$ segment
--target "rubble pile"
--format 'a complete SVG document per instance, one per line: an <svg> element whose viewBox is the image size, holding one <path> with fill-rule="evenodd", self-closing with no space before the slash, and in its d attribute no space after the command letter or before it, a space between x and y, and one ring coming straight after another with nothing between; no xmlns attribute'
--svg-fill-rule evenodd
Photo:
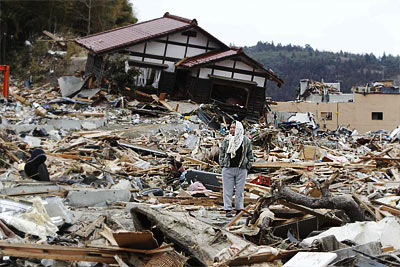
<svg viewBox="0 0 400 267"><path fill-rule="evenodd" d="M391 135L380 133L359 134L355 131L341 127L334 131L316 135L306 127L292 127L245 123L246 133L251 139L256 160L249 173L245 188L245 208L233 218L226 217L223 210L221 169L218 163L219 145L228 132L228 125L235 118L211 105L201 105L188 101L167 101L164 95L158 96L136 91L129 96L118 94L90 85L90 78L64 77L59 79L59 87L48 84L28 88L16 86L10 88L10 98L1 102L0 147L0 248L3 265L39 266L68 265L75 261L77 266L94 266L100 263L124 266L252 266L376 266L399 265L400 203L400 186L398 129ZM35 163L47 165L48 179L30 179L43 174L28 175L26 165ZM45 153L35 157L30 153L40 148Z"/></svg>
<svg viewBox="0 0 400 267"><path fill-rule="evenodd" d="M317 94L322 95L326 91L331 94L340 94L340 90L339 90L335 87L331 85L321 82L311 80L307 83L307 87L306 89L308 93L313 94Z"/></svg>

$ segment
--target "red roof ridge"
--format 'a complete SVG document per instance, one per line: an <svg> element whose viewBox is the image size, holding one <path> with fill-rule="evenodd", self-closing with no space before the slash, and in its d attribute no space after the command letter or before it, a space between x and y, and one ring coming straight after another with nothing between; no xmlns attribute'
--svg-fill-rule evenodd
<svg viewBox="0 0 400 267"><path fill-rule="evenodd" d="M177 20L182 22L191 24L198 25L197 21L196 19L192 19L192 20L182 17L170 14L169 12L166 12L163 17L165 17Z"/></svg>

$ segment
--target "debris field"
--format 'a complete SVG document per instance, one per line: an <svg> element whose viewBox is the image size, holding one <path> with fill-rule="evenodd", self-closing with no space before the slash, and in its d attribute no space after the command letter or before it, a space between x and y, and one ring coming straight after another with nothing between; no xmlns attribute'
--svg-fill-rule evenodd
<svg viewBox="0 0 400 267"><path fill-rule="evenodd" d="M294 122L277 124L244 122L246 134L252 142L255 161L245 184L245 208L232 218L227 218L223 209L221 169L218 163L219 144L229 132L229 125L234 118L214 105L197 104L191 101L169 101L164 95L158 96L136 91L128 97L89 85L91 80L67 75L58 79L58 85L33 84L28 88L16 83L10 87L10 97L1 101L0 148L0 250L3 266L280 266L399 266L400 206L400 150L398 129L390 135L379 132L359 133L343 127L333 131L316 133L307 124ZM24 170L33 150L39 148L44 151L49 181L34 181Z"/></svg>

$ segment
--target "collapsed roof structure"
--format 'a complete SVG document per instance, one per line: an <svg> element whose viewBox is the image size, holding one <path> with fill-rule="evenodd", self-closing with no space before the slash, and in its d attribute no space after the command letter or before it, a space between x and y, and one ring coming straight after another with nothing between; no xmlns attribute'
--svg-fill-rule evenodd
<svg viewBox="0 0 400 267"><path fill-rule="evenodd" d="M151 93L167 93L171 98L182 99L190 99L199 103L217 103L226 111L238 114L242 118L257 121L263 110L266 93L267 81L272 81L279 86L284 82L273 71L267 68L244 53L242 49L228 46L200 27L195 19L191 20L172 15L167 12L163 17L83 37L74 40L77 44L89 50L86 68L86 73L95 75L98 80L102 81L106 65L104 57L110 54L122 54L127 56L129 66L140 69L139 75L136 79L136 88Z"/></svg>

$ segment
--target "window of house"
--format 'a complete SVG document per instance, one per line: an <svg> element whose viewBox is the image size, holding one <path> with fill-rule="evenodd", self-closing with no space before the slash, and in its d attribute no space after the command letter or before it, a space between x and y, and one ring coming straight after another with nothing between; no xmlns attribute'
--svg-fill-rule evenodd
<svg viewBox="0 0 400 267"><path fill-rule="evenodd" d="M372 120L383 120L383 112L372 112Z"/></svg>
<svg viewBox="0 0 400 267"><path fill-rule="evenodd" d="M332 112L321 112L321 118L324 119L328 120L332 120Z"/></svg>
<svg viewBox="0 0 400 267"><path fill-rule="evenodd" d="M139 68L139 72L137 77L135 78L136 82L136 86L143 87L150 85L154 87L154 88L158 88L158 84L160 79L161 74L161 70L160 69L146 68Z"/></svg>

